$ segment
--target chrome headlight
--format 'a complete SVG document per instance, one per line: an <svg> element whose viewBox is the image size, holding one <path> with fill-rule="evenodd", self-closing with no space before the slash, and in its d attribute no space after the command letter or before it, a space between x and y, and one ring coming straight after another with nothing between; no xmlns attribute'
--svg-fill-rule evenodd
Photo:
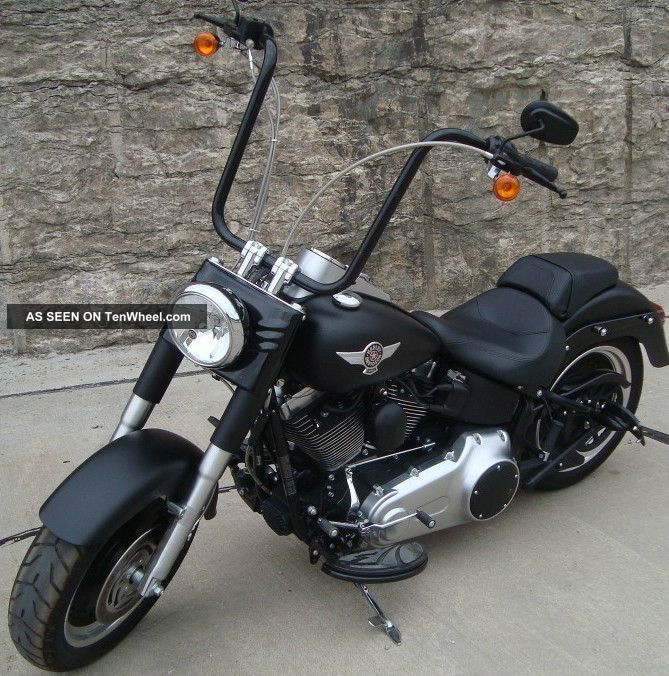
<svg viewBox="0 0 669 676"><path fill-rule="evenodd" d="M234 361L240 355L245 343L245 309L242 303L229 292L217 288L208 284L194 283L187 286L177 297L173 304L174 312L178 311L179 305L207 305L207 328L177 328L170 326L169 331L174 343L186 357L196 364L209 368L224 366Z"/></svg>

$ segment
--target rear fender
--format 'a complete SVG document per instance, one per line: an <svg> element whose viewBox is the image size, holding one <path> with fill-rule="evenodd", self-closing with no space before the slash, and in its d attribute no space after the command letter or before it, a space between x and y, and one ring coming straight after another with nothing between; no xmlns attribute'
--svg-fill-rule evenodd
<svg viewBox="0 0 669 676"><path fill-rule="evenodd" d="M578 353L590 347L612 339L629 337L635 339L644 346L650 362L655 367L661 367L669 365L669 353L662 324L658 312L654 310L624 317L599 321L582 327L567 336L567 343L569 351Z"/></svg>
<svg viewBox="0 0 669 676"><path fill-rule="evenodd" d="M201 450L189 441L173 433L158 429L142 429L116 439L95 453L66 478L41 507L39 515L43 524L58 537L74 545L88 546L102 542L121 525L136 515L154 500L164 498L177 501L184 497L191 486L203 454Z"/></svg>

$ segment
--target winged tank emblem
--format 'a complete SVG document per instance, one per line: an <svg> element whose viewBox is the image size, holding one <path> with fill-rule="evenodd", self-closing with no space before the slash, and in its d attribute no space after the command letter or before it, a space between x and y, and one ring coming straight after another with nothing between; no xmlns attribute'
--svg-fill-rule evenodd
<svg viewBox="0 0 669 676"><path fill-rule="evenodd" d="M385 360L392 356L400 346L401 342L396 343L385 347L378 341L373 341L366 346L362 351L356 352L336 352L336 354L350 364L363 366L363 375L371 375L377 372L380 364Z"/></svg>

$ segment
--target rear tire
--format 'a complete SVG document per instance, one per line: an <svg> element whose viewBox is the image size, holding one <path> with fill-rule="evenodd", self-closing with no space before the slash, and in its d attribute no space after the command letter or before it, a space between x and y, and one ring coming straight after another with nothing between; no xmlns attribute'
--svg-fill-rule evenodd
<svg viewBox="0 0 669 676"><path fill-rule="evenodd" d="M127 578L127 568L146 561L169 525L169 518L163 501L153 504L110 536L107 542L97 546L79 547L65 542L44 527L30 546L16 577L9 603L9 628L11 637L22 656L34 665L44 670L65 671L82 667L96 660L117 645L147 613L157 600L156 596L142 599ZM189 547L188 542L164 586L177 570Z"/></svg>
<svg viewBox="0 0 669 676"><path fill-rule="evenodd" d="M569 356L551 389L559 389L560 384L591 356L604 360L608 360L613 370L619 372L626 369L630 387L625 390L623 405L634 414L640 399L643 386L643 360L638 342L630 338L625 338L604 343L584 350L578 354ZM535 486L540 490L555 490L574 485L596 470L612 453L624 437L625 432L604 434L602 443L589 451L584 464L564 470L557 470L547 476Z"/></svg>

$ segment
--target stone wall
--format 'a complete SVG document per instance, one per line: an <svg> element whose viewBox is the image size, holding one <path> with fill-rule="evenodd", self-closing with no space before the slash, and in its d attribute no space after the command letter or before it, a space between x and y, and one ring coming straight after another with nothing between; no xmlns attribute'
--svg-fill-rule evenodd
<svg viewBox="0 0 669 676"><path fill-rule="evenodd" d="M375 2L310 0L302 2L254 2L245 11L260 13L274 25L281 54L276 80L283 95L282 129L276 171L261 239L276 245L310 195L337 170L361 156L387 146L416 140L434 128L454 125L486 135L517 130L518 113L526 102L542 97L564 106L581 124L581 133L571 148L537 147L536 154L560 167L560 182L570 190L566 201L527 182L518 201L504 205L493 200L481 161L437 149L413 186L367 271L404 306L446 307L488 287L514 258L529 251L573 249L603 255L618 264L624 277L636 284L663 282L668 277L666 152L669 145L669 9L666 2L635 0L427 0ZM225 50L211 59L197 58L190 46L193 35L205 25L189 20L195 9L214 13L227 5L168 0L141 3L133 0L42 0L32 3L0 0L0 302L155 302L168 298L208 254L230 257L210 226L210 202L251 84L242 55ZM402 161L397 156L358 173L325 200L297 237L345 259L353 251ZM151 338L137 332L2 332L0 351L65 351ZM245 228L265 150L264 129L257 135L227 213L238 229Z"/></svg>

